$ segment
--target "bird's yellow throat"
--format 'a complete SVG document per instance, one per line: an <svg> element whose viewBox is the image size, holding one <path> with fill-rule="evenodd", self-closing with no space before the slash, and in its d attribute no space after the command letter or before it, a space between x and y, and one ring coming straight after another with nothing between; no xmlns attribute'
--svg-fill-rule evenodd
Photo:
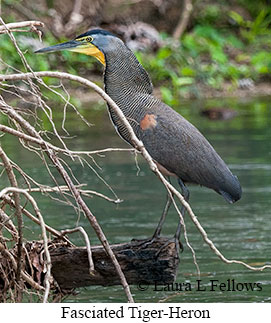
<svg viewBox="0 0 271 323"><path fill-rule="evenodd" d="M95 57L97 59L105 66L105 57L103 53L95 46L92 44L90 44L90 45L82 47L76 47L69 50L75 52L79 53L83 53L83 54Z"/></svg>

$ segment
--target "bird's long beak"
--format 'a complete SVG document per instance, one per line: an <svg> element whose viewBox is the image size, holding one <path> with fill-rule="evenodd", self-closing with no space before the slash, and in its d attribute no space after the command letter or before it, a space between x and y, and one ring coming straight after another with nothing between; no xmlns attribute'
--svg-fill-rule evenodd
<svg viewBox="0 0 271 323"><path fill-rule="evenodd" d="M88 42L89 43L83 43L80 41L74 40L72 40L67 42L43 48L36 51L34 52L37 53L53 52L65 50L81 53L92 56L96 57L104 66L105 64L105 58L103 53L94 45Z"/></svg>

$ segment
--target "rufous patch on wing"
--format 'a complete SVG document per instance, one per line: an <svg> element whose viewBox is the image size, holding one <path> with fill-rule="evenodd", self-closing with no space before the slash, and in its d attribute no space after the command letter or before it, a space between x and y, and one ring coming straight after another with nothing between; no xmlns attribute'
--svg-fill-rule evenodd
<svg viewBox="0 0 271 323"><path fill-rule="evenodd" d="M153 114L146 114L140 122L140 128L143 130L152 129L156 127L157 123L156 119L157 117Z"/></svg>

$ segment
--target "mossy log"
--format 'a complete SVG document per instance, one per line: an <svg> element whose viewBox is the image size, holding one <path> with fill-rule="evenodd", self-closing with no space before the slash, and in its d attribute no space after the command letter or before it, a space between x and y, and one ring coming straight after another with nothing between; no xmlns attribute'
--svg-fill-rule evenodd
<svg viewBox="0 0 271 323"><path fill-rule="evenodd" d="M179 261L174 242L169 241L169 244L167 238L159 238L153 241L147 240L136 240L126 243L110 245L117 258L129 284L137 284L140 282L145 282L152 285L154 282L165 283L171 283L175 281ZM120 280L110 259L104 250L102 246L92 246L91 248L95 271L92 276L89 272L89 265L87 252L86 248L69 246L66 244L56 244L50 246L50 251L52 263L52 274L61 289L71 289L79 287L94 285L100 285L107 286L120 284Z"/></svg>

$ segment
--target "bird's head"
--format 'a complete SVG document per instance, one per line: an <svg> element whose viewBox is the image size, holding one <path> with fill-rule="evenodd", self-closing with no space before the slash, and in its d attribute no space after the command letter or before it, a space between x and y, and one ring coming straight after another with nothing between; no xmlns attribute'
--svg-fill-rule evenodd
<svg viewBox="0 0 271 323"><path fill-rule="evenodd" d="M63 50L67 50L93 56L99 60L105 66L105 56L104 54L107 48L109 48L111 43L117 40L119 41L121 40L109 32L101 29L93 29L76 37L74 40L69 41L52 46L40 49L34 52L37 53L54 52Z"/></svg>

